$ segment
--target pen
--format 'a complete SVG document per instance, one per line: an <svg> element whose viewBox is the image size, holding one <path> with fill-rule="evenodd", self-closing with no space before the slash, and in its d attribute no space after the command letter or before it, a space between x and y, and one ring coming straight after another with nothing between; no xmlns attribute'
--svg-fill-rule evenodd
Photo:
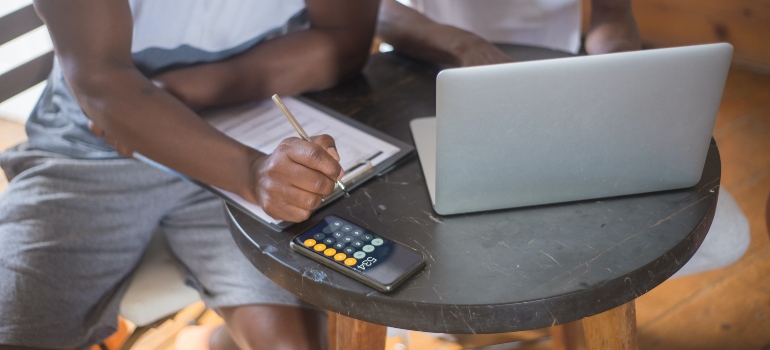
<svg viewBox="0 0 770 350"><path fill-rule="evenodd" d="M293 115L277 94L272 95L272 99L282 112L300 136L304 141L312 142L309 137ZM340 187L345 193L349 195L349 193L341 182L342 181L337 180L336 185Z"/></svg>

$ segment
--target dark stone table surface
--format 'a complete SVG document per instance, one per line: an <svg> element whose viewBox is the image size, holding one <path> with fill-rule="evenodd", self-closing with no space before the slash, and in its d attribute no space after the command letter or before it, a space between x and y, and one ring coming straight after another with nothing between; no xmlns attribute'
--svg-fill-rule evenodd
<svg viewBox="0 0 770 350"><path fill-rule="evenodd" d="M317 212L308 220L279 233L264 226L232 207L227 207L233 236L247 258L272 281L309 302L325 309L373 323L421 331L455 333L494 333L540 328L581 319L624 304L647 292L667 279L689 260L705 237L714 214L720 181L720 160L716 144L712 141L701 181L693 188L639 195L443 217L433 212L419 162L415 156L382 177L373 179L343 198ZM438 68L392 53L372 55L362 75L331 89L306 96L413 145L408 123L412 118L435 115L435 78ZM291 250L289 243L294 236L329 214L337 215L424 252L428 258L426 268L391 294L380 293ZM505 50L517 61L568 56L559 52L522 46L505 46Z"/></svg>

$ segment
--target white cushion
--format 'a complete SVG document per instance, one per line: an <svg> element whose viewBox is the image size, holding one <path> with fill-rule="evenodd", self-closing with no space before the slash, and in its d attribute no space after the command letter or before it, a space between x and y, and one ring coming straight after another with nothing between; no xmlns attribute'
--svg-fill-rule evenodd
<svg viewBox="0 0 770 350"><path fill-rule="evenodd" d="M140 263L134 273L133 278L124 295L120 305L120 315L140 327L175 313L187 306L201 299L197 290L185 285L185 276L180 268L180 264L170 251L167 243L161 232L156 231Z"/></svg>

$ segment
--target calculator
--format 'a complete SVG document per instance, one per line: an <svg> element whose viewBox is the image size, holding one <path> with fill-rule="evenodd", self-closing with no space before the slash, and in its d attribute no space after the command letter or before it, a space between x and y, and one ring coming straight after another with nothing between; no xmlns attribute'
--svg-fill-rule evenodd
<svg viewBox="0 0 770 350"><path fill-rule="evenodd" d="M411 248L370 231L337 216L326 217L317 224L295 237L290 244L294 250L312 259L367 285L379 291L386 292L392 291L400 284L421 269L426 263L425 255Z"/></svg>

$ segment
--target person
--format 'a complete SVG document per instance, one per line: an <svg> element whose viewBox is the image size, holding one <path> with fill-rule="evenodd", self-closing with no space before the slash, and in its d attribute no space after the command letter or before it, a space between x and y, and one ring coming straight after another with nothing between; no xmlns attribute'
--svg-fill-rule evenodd
<svg viewBox="0 0 770 350"><path fill-rule="evenodd" d="M382 0L376 34L397 51L430 62L458 66L468 66L509 62L510 58L491 43L511 43L544 47L577 54L581 45L581 5L579 0L487 0L482 3L469 0L411 0L411 8L394 0ZM641 48L640 36L633 14L630 0L591 0L591 25L585 39L585 49L589 55L636 50Z"/></svg>
<svg viewBox="0 0 770 350"><path fill-rule="evenodd" d="M577 54L580 48L581 10L579 0L485 0L482 5L474 0L411 0L411 8L394 0L382 0L376 34L385 42L393 46L394 51L440 65L469 66L510 62L510 58L491 43L523 44L549 48ZM728 191L720 188L716 211L710 230L696 253L673 277L680 277L727 266L738 260L748 248L750 241L748 220ZM641 49L640 35L634 17L630 0L591 0L590 27L585 37L584 50L590 55L637 50Z"/></svg>
<svg viewBox="0 0 770 350"><path fill-rule="evenodd" d="M240 252L229 234L221 201L199 187L125 156L137 152L188 176L238 194L259 205L278 220L304 221L342 175L333 138L322 134L309 142L294 138L286 139L268 156L230 139L197 116L195 110L326 88L359 71L367 59L374 32L379 3L375 0L248 0L220 2L180 0L34 0L34 7L49 29L57 58L46 88L26 125L29 141L1 154L0 163L11 183L0 197L0 344L0 350L21 346L35 348L79 348L98 343L115 331L120 298L155 228L160 225L172 250L189 271L207 306L217 309L227 324L210 335L211 349L300 349L325 347L325 312L299 300L261 275Z"/></svg>

